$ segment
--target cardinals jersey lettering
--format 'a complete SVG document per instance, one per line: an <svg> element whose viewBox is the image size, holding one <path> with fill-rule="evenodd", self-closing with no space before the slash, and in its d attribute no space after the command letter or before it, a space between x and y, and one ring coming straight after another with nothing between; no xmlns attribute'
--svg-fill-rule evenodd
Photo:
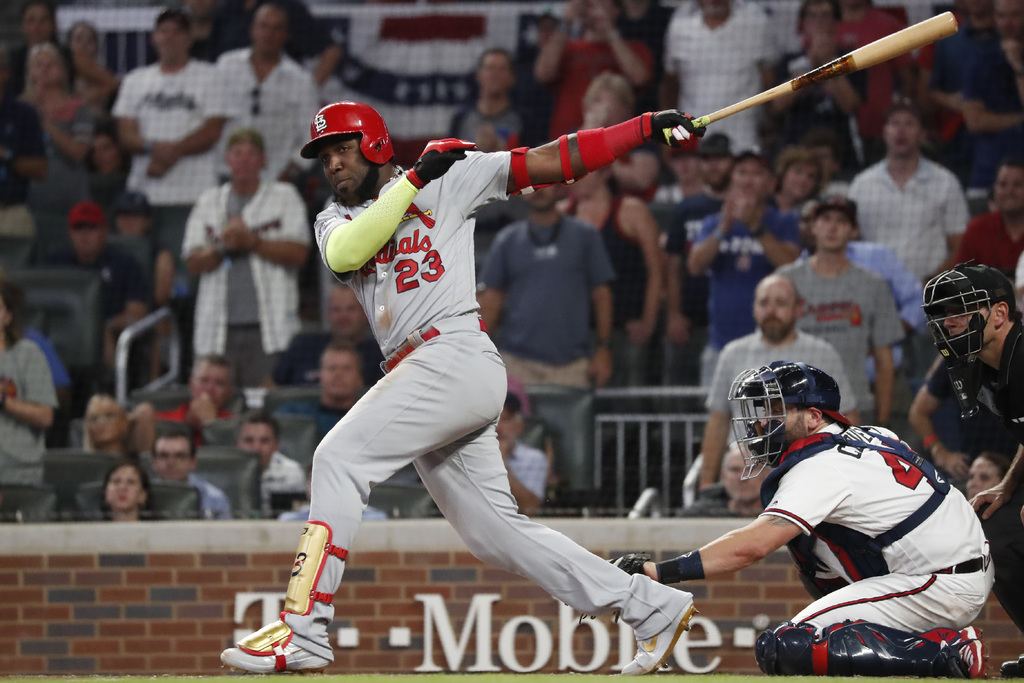
<svg viewBox="0 0 1024 683"><path fill-rule="evenodd" d="M373 333L385 357L395 351L414 330L426 328L440 320L477 311L473 233L475 221L472 217L479 207L491 201L507 199L506 189L510 154L469 152L465 160L458 162L442 177L429 183L417 196L389 241L358 270L347 273L335 273L336 277L353 288L367 316ZM325 263L324 249L332 230L351 221L371 205L372 201L360 206L348 207L333 203L318 215L315 225L317 243ZM381 192L386 192L399 180L394 178Z"/></svg>

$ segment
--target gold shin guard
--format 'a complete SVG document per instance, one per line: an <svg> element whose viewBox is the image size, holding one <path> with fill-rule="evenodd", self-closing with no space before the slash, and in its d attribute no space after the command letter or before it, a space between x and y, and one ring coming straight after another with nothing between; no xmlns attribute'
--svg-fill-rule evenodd
<svg viewBox="0 0 1024 683"><path fill-rule="evenodd" d="M308 615L312 609L313 603L318 601L329 604L333 601L333 593L322 593L315 590L328 556L333 555L344 561L347 556L347 550L335 546L331 543L332 531L327 524L317 521L309 521L304 528L300 541L287 590L284 611L300 615Z"/></svg>

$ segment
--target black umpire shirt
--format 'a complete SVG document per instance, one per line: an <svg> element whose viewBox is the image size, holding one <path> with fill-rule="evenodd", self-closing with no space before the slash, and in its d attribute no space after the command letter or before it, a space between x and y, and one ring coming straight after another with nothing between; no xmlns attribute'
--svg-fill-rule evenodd
<svg viewBox="0 0 1024 683"><path fill-rule="evenodd" d="M987 520L982 520L982 526L989 541L995 569L994 592L1000 603L1019 629L1024 630L1024 582L1020 581L1020 576L1024 575L1024 526L1021 522L1021 510L1024 505L1024 485L1020 485L1009 500ZM1013 326L1005 341L998 370L983 364L981 374L981 386L978 397L980 403L1002 421L1003 425L1019 443L1024 444L1024 345L1022 324L1018 321Z"/></svg>
<svg viewBox="0 0 1024 683"><path fill-rule="evenodd" d="M1012 328L1005 341L998 371L985 364L981 368L981 386L978 397L979 402L1002 421L1003 425L1020 444L1024 444L1024 343L1022 343L1023 325L1019 321L1014 323Z"/></svg>

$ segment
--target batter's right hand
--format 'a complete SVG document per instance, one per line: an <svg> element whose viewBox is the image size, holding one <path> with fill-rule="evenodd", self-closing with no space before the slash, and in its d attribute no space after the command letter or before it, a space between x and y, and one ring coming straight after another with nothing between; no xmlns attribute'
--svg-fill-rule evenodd
<svg viewBox="0 0 1024 683"><path fill-rule="evenodd" d="M414 186L421 189L429 182L442 176L456 161L466 158L466 151L472 151L477 149L474 143L469 141L451 138L430 141L419 159L411 170L407 172L407 177Z"/></svg>
<svg viewBox="0 0 1024 683"><path fill-rule="evenodd" d="M677 110L672 109L653 113L651 119L652 137L662 144L672 147L681 147L691 143L694 136L701 137L707 132L704 126L696 127L693 123L693 117Z"/></svg>

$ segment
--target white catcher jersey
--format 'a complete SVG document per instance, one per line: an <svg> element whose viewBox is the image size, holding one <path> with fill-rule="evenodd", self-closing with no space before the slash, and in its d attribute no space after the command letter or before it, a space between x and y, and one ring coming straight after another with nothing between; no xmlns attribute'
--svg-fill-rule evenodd
<svg viewBox="0 0 1024 683"><path fill-rule="evenodd" d="M418 194L387 244L358 270L335 275L353 288L367 316L373 333L385 357L394 352L413 331L427 328L436 321L473 312L478 309L475 282L476 274L473 235L477 208L492 201L508 199L507 188L510 152L491 153L469 152L464 160L457 161L442 177L431 182ZM324 250L329 236L334 229L352 220L371 205L372 201L356 207L342 206L335 202L317 215L315 233L322 258L326 264ZM382 189L382 195L401 178L395 178Z"/></svg>
<svg viewBox="0 0 1024 683"><path fill-rule="evenodd" d="M782 517L797 524L806 535L823 522L839 525L874 538L891 529L921 507L933 493L933 488L919 470L886 453L870 449L843 452L843 446L834 446L796 464L782 477L775 495L762 514ZM987 542L976 514L961 492L952 487L937 508L919 526L881 551L891 573L914 575L928 574L987 554ZM814 552L819 562L818 579L840 578L853 582L844 560L844 548L828 546L819 536L814 545ZM849 439L884 445L872 432L898 439L891 431L876 427L851 427L844 432ZM839 427L831 425L824 431L839 433Z"/></svg>

